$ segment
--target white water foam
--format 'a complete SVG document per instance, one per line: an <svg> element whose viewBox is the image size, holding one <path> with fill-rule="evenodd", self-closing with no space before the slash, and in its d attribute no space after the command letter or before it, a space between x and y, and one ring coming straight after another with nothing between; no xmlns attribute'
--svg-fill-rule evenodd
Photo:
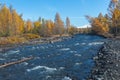
<svg viewBox="0 0 120 80"><path fill-rule="evenodd" d="M39 47L35 47L38 49L39 49Z"/></svg>
<svg viewBox="0 0 120 80"><path fill-rule="evenodd" d="M30 69L27 69L27 72L29 72L40 69L45 69L47 73L48 72L53 72L57 70L56 68L50 68L46 66L37 66Z"/></svg>
<svg viewBox="0 0 120 80"><path fill-rule="evenodd" d="M19 53L20 51L21 50L18 50L14 51L9 51L12 53Z"/></svg>
<svg viewBox="0 0 120 80"><path fill-rule="evenodd" d="M0 60L4 60L6 59L0 58Z"/></svg>
<svg viewBox="0 0 120 80"><path fill-rule="evenodd" d="M16 51L10 50L12 51L9 51L5 54L3 55L8 55L15 54L19 54L20 50L14 50Z"/></svg>
<svg viewBox="0 0 120 80"><path fill-rule="evenodd" d="M77 63L74 64L76 65L81 65L83 63L81 62Z"/></svg>
<svg viewBox="0 0 120 80"><path fill-rule="evenodd" d="M60 67L59 70L64 70L66 68L64 67Z"/></svg>
<svg viewBox="0 0 120 80"><path fill-rule="evenodd" d="M35 50L37 48L33 46L32 49L33 50Z"/></svg>
<svg viewBox="0 0 120 80"><path fill-rule="evenodd" d="M47 80L52 77L48 75L47 77L46 75L46 78Z"/></svg>
<svg viewBox="0 0 120 80"><path fill-rule="evenodd" d="M57 45L57 47L62 47L62 45Z"/></svg>
<svg viewBox="0 0 120 80"><path fill-rule="evenodd" d="M40 48L44 49L46 48L42 46L40 47L36 46L38 47L33 46L31 50L40 49Z"/></svg>
<svg viewBox="0 0 120 80"><path fill-rule="evenodd" d="M97 45L105 43L103 42L94 42L87 44L91 46L92 45Z"/></svg>
<svg viewBox="0 0 120 80"><path fill-rule="evenodd" d="M80 44L85 45L87 43L82 43Z"/></svg>
<svg viewBox="0 0 120 80"><path fill-rule="evenodd" d="M25 65L28 65L28 63L26 62L22 63Z"/></svg>
<svg viewBox="0 0 120 80"><path fill-rule="evenodd" d="M69 77L65 76L62 80L73 80Z"/></svg>
<svg viewBox="0 0 120 80"><path fill-rule="evenodd" d="M76 56L81 57L81 54L73 54Z"/></svg>
<svg viewBox="0 0 120 80"><path fill-rule="evenodd" d="M69 48L63 48L59 50L63 51L67 51L71 49Z"/></svg>
<svg viewBox="0 0 120 80"><path fill-rule="evenodd" d="M81 44L77 43L74 45L77 46Z"/></svg>
<svg viewBox="0 0 120 80"><path fill-rule="evenodd" d="M45 49L45 47L43 46L39 47L42 49Z"/></svg>
<svg viewBox="0 0 120 80"><path fill-rule="evenodd" d="M77 51L70 51L70 53L77 53Z"/></svg>

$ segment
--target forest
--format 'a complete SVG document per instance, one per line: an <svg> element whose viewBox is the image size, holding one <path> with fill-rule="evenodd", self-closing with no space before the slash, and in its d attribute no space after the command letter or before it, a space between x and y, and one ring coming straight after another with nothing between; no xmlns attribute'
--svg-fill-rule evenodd
<svg viewBox="0 0 120 80"><path fill-rule="evenodd" d="M23 42L27 40L32 39L43 37L49 37L54 35L58 35L60 36L68 34L72 35L77 33L77 29L76 27L71 25L69 17L66 17L66 22L64 23L61 18L59 13L56 13L54 21L50 20L46 20L43 18L39 17L38 20L34 21L29 20L31 19L25 20L22 18L22 14L18 14L16 10L15 9L14 10L12 6L8 7L6 5L2 4L0 6L0 44L15 43Z"/></svg>

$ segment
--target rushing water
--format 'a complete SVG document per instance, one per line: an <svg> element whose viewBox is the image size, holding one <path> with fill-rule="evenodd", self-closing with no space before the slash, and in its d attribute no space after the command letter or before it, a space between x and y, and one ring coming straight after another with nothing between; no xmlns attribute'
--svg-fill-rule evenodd
<svg viewBox="0 0 120 80"><path fill-rule="evenodd" d="M85 80L85 78L89 75L90 71L94 65L94 61L92 59L97 53L97 52L103 43L104 39L100 37L96 36L84 35L77 35L72 38L66 39L60 42L56 42L51 44L42 44L27 46L19 47L12 50L10 50L5 53L0 54L0 64L4 63L5 62L10 62L14 61L19 60L26 57L32 56L36 57L34 59L29 61L18 64L13 65L5 68L1 68L0 71L0 80Z"/></svg>

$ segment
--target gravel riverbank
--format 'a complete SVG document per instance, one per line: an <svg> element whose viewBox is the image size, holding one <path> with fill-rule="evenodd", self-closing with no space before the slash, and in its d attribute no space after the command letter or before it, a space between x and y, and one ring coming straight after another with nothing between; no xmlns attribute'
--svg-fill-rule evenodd
<svg viewBox="0 0 120 80"><path fill-rule="evenodd" d="M99 55L93 58L95 60L95 64L96 64L92 71L90 76L88 80L120 80L120 40L116 39L112 39L112 40L107 41L100 50L98 54Z"/></svg>

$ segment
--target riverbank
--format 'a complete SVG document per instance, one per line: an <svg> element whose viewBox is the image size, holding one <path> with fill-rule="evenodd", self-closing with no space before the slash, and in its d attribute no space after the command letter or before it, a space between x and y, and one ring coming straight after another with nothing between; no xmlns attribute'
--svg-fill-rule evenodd
<svg viewBox="0 0 120 80"><path fill-rule="evenodd" d="M91 73L91 75L90 75L88 80L119 80L120 78L120 40L118 39L112 39L108 41L107 41L100 50L98 54L99 55L93 58L95 60L95 64L96 64Z"/></svg>
<svg viewBox="0 0 120 80"><path fill-rule="evenodd" d="M63 35L65 36L60 36L62 37L58 36L46 37L43 38L31 39L25 42L17 43L12 44L8 44L0 45L0 52L5 52L11 49L22 46L27 45L33 45L47 43L53 43L59 41L61 41L65 39L71 38L71 36L67 35Z"/></svg>

